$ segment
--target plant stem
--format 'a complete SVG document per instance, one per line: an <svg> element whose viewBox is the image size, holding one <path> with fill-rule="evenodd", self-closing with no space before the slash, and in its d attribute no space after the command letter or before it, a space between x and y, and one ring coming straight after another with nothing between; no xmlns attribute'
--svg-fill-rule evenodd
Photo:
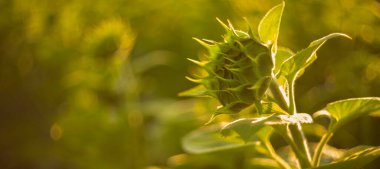
<svg viewBox="0 0 380 169"><path fill-rule="evenodd" d="M289 84L289 91L288 89L289 95L288 93L289 99L289 113L292 114L292 115L297 113L295 101L294 86L294 82L296 81L292 80L294 81L290 81Z"/></svg>
<svg viewBox="0 0 380 169"><path fill-rule="evenodd" d="M263 141L272 158L284 169L291 169L290 165L277 154L272 145L269 141Z"/></svg>
<svg viewBox="0 0 380 169"><path fill-rule="evenodd" d="M298 151L302 151L301 152L299 156L297 156L300 162L302 168L307 167L305 168L311 167L311 158L309 150L307 144L307 140L302 131L302 127L300 123L297 123L297 125L290 125L289 128L291 133L293 137L293 140L298 148Z"/></svg>
<svg viewBox="0 0 380 169"><path fill-rule="evenodd" d="M297 123L297 125L290 125L289 128L292 134L293 138L295 142L299 147L302 152L302 153L304 156L299 160L302 161L301 166L306 167L311 167L311 157L308 146L306 137L305 136L302 130L302 127L300 123ZM289 84L289 112L294 115L295 114L297 114L295 99L294 87L295 85L295 78L291 78L294 79L290 81ZM303 166L302 164L303 162Z"/></svg>
<svg viewBox="0 0 380 169"><path fill-rule="evenodd" d="M291 138L287 140L292 143L288 143L290 144L298 159L302 168L308 168L312 166L311 162L311 158L307 143L307 140L303 133L301 124L299 123L296 125L290 125L289 127L290 131L289 134ZM272 76L273 78L272 82L270 86L273 95L281 107L285 107L287 111L291 114L297 114L296 106L295 102L294 93L294 80L289 82L289 105L286 101L287 99L286 94L285 96L283 92L281 92L280 87L276 80L275 76Z"/></svg>
<svg viewBox="0 0 380 169"><path fill-rule="evenodd" d="M291 132L290 131L289 126L285 127L287 128L277 128L277 130L279 133L284 139L291 147L297 158L301 167L303 166L307 166L309 165L305 162L304 161L306 160L300 160L302 159L306 159L306 158L305 154L303 154L299 147L295 142Z"/></svg>
<svg viewBox="0 0 380 169"><path fill-rule="evenodd" d="M332 137L333 135L333 133L329 133L329 132L325 134L321 139L317 146L313 156L313 160L312 163L314 167L320 166L319 165L322 154L324 146L325 146Z"/></svg>
<svg viewBox="0 0 380 169"><path fill-rule="evenodd" d="M286 111L288 111L289 107L288 99L285 93L280 86L277 81L274 75L272 75L272 79L273 78L270 84L270 90L271 90L274 97L277 101L279 106Z"/></svg>

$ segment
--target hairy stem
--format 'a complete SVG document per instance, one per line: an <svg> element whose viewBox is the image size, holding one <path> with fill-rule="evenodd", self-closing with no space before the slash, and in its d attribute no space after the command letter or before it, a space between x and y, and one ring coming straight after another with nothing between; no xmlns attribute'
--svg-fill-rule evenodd
<svg viewBox="0 0 380 169"><path fill-rule="evenodd" d="M283 128L278 128L280 132L279 133L284 139L291 147L297 158L300 159L299 157L303 157L305 156L299 148L294 141L293 137L289 129L289 127L288 125L285 129L284 131ZM300 164L302 164L301 162L300 160Z"/></svg>
<svg viewBox="0 0 380 169"><path fill-rule="evenodd" d="M290 125L289 127L291 134L292 132L293 140L298 148L298 151L302 151L301 152L299 156L297 156L300 162L302 168L307 167L305 168L311 167L311 158L310 153L308 147L307 140L302 131L302 128L300 123L296 124L298 125Z"/></svg>
<svg viewBox="0 0 380 169"><path fill-rule="evenodd" d="M289 99L289 113L291 114L295 114L297 113L295 99L294 86L294 82L296 81L292 80L294 81L290 81L289 84L289 91L288 89L289 95L288 93Z"/></svg>
<svg viewBox="0 0 380 169"><path fill-rule="evenodd" d="M301 164L302 167L311 167L311 157L308 146L307 140L302 130L302 127L300 123L297 123L297 125L290 125L289 128L292 134L294 140L297 145L298 145L304 156L301 157L300 161L302 161ZM294 89L295 78L293 78L293 80L289 82L289 112L292 114L297 114Z"/></svg>
<svg viewBox="0 0 380 169"><path fill-rule="evenodd" d="M279 106L286 111L288 111L289 107L289 102L284 90L281 88L276 79L274 75L272 75L272 79L273 78L270 84L270 89L274 97L277 101Z"/></svg>
<svg viewBox="0 0 380 169"><path fill-rule="evenodd" d="M307 140L302 130L302 126L298 123L297 125L291 125L289 126L290 132L289 132L291 139L289 140L290 144L298 159L302 168L308 168L312 166L311 162L311 158L309 150L307 143ZM272 84L270 86L273 95L280 106L282 107L286 104L286 110L291 114L297 114L296 106L295 102L294 93L294 80L289 82L289 104L286 102L287 98L282 91L281 93L280 87L276 80L274 79L277 79L273 76Z"/></svg>

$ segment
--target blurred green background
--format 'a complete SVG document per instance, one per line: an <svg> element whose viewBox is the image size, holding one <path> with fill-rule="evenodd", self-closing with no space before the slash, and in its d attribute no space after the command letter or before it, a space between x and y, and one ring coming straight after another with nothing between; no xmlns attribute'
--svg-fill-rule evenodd
<svg viewBox="0 0 380 169"><path fill-rule="evenodd" d="M205 50L191 38L196 37L219 40L223 30L214 18L229 19L240 29L247 30L243 17L247 17L254 28L261 17L273 6L281 2L280 0L193 0L189 1L167 0L158 1L140 0L55 0L0 0L0 167L5 169L28 168L86 169L91 168L128 169L194 168L207 169L237 169L242 153L236 151L202 155L185 155L180 145L182 136L205 123L208 119L215 105L212 101L205 99L178 98L177 93L194 85L183 78L194 68L185 58L196 58ZM335 39L328 42L319 52L319 58L305 73L295 86L299 111L312 113L323 107L327 102L349 97L380 96L380 2L372 0L309 0L303 1L287 0L280 32L279 43L296 51L305 47L313 40L332 32L341 32L350 35L354 40ZM331 144L339 148L348 148L359 144L380 145L378 131L380 119L362 118L335 135Z"/></svg>

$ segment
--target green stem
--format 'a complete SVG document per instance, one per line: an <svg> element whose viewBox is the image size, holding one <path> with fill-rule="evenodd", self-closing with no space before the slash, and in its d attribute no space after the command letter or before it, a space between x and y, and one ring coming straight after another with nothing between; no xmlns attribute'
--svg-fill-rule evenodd
<svg viewBox="0 0 380 169"><path fill-rule="evenodd" d="M289 126L290 132L288 133L290 138L289 137L288 141L296 155L299 161L302 168L309 168L312 166L311 162L311 158L309 150L307 143L307 140L302 130L302 126L298 123L297 125L291 125ZM285 107L285 111L286 110L291 114L297 114L296 106L295 102L294 93L294 80L289 82L289 105L286 101L287 99L286 94L285 96L283 92L281 92L279 84L277 82L275 77L273 75L273 79L270 87L273 94L273 95L278 103L282 108Z"/></svg>
<svg viewBox="0 0 380 169"><path fill-rule="evenodd" d="M278 130L276 131L282 131L278 133L284 138L284 139L291 147L297 158L300 159L299 157L305 156L302 153L302 152L299 148L294 141L293 137L289 129L289 126L284 127L286 128L277 128Z"/></svg>
<svg viewBox="0 0 380 169"><path fill-rule="evenodd" d="M270 88L273 95L276 100L277 100L278 104L283 110L288 111L289 107L288 99L285 93L280 87L280 86L277 81L274 75L272 75L272 79L273 78L270 84Z"/></svg>
<svg viewBox="0 0 380 169"><path fill-rule="evenodd" d="M321 139L317 146L313 156L313 166L315 167L319 166L320 160L322 156L323 149L324 147L332 137L333 135L333 133L329 133L329 132L325 134Z"/></svg>
<svg viewBox="0 0 380 169"><path fill-rule="evenodd" d="M295 101L294 85L294 81L295 80L289 82L289 95L288 93L289 99L289 113L292 114L292 115L297 113Z"/></svg>
<svg viewBox="0 0 380 169"><path fill-rule="evenodd" d="M297 148L301 153L297 156L300 162L301 167L304 168L306 167L307 168L311 167L311 158L309 150L307 144L307 140L302 131L302 128L300 123L296 124L298 125L290 125L289 128L291 133L293 137L293 140L296 145Z"/></svg>
<svg viewBox="0 0 380 169"><path fill-rule="evenodd" d="M277 154L274 149L272 145L269 141L264 141L264 143L272 158L284 169L291 169L290 165Z"/></svg>
<svg viewBox="0 0 380 169"><path fill-rule="evenodd" d="M292 134L293 138L295 142L298 146L302 152L303 155L300 160L302 168L303 167L311 167L311 157L308 146L307 140L302 130L302 127L300 123L297 123L297 125L290 125L289 128ZM295 85L295 78L289 82L289 112L292 114L297 114L295 99L294 87Z"/></svg>

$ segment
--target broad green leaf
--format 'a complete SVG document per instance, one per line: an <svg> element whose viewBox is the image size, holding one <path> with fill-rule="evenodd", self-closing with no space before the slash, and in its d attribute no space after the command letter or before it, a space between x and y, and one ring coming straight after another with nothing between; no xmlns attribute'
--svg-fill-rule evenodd
<svg viewBox="0 0 380 169"><path fill-rule="evenodd" d="M366 98L355 98L338 101L328 104L324 109L313 114L314 118L318 118L321 117L326 116L330 118L330 123L328 129L328 131L323 137L314 156L313 163L318 165L319 161L319 153L323 151L324 145L327 144L333 135L334 132L342 126L351 121L362 116L373 114L376 114L380 112L380 97L368 97Z"/></svg>
<svg viewBox="0 0 380 169"><path fill-rule="evenodd" d="M306 48L298 52L283 63L281 67L281 73L285 76L286 76L289 81L293 81L296 79L295 78L299 77L308 66L315 61L317 57L316 52L326 41L332 38L336 37L341 36L349 38L350 37L346 35L341 33L332 33L320 39L314 41Z"/></svg>
<svg viewBox="0 0 380 169"><path fill-rule="evenodd" d="M189 153L206 153L231 149L243 147L247 146L251 146L259 144L259 140L255 137L251 137L251 139L244 141L240 139L237 135L232 135L228 137L222 136L220 133L220 125L210 126L201 128L194 131L185 136L182 141L182 145L185 151Z"/></svg>
<svg viewBox="0 0 380 169"><path fill-rule="evenodd" d="M244 140L247 141L251 139L255 136L258 131L266 126L281 125L294 125L300 123L312 123L312 119L310 115L308 114L302 113L298 113L300 114L292 115L285 115L273 114L269 116L264 117L254 118L240 119L232 122L226 125L222 128L221 133L225 136L227 136L236 133Z"/></svg>
<svg viewBox="0 0 380 169"><path fill-rule="evenodd" d="M323 116L323 115L328 116L332 118L330 124L329 128L329 132L335 132L338 128L342 126L348 122L353 120L361 116L380 113L380 97L369 97L365 98L355 98L338 101L331 103L328 104L325 108L325 109L314 114L314 117Z"/></svg>
<svg viewBox="0 0 380 169"><path fill-rule="evenodd" d="M347 151L342 157L335 161L331 163L319 166L313 169L359 169L363 167L371 162L380 156L380 147L359 146Z"/></svg>
<svg viewBox="0 0 380 169"><path fill-rule="evenodd" d="M268 46L273 44L276 45L280 27L281 19L283 11L285 4L284 0L282 3L276 6L269 10L259 23L258 30L259 37L262 42Z"/></svg>

